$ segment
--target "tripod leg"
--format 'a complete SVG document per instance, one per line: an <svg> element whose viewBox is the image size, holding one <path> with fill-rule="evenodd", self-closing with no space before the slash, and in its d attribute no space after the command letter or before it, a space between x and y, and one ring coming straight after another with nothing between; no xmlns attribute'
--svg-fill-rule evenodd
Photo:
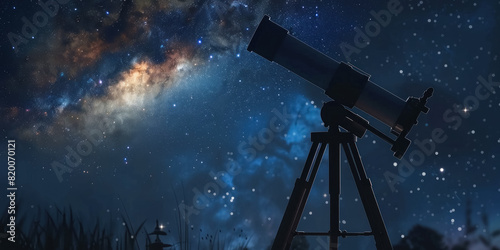
<svg viewBox="0 0 500 250"><path fill-rule="evenodd" d="M329 237L330 241L329 248L330 250L334 250L338 249L339 224L340 201L341 185L341 171L340 164L341 166L340 144L339 142L335 142L329 144L329 183L330 205L330 228Z"/></svg>
<svg viewBox="0 0 500 250"><path fill-rule="evenodd" d="M371 181L367 177L356 145L354 135L348 142L342 144L353 176L368 219L376 242L376 246L378 250L391 250L393 249L382 217L380 211L378 204L373 191Z"/></svg>
<svg viewBox="0 0 500 250"><path fill-rule="evenodd" d="M272 250L282 250L289 249L294 236L295 236L296 230L301 217L317 172L327 144L322 142L318 153L318 142L314 142L309 153L308 157L300 178L297 179L285 212L283 217L275 239L273 243ZM307 178L309 174L309 180Z"/></svg>

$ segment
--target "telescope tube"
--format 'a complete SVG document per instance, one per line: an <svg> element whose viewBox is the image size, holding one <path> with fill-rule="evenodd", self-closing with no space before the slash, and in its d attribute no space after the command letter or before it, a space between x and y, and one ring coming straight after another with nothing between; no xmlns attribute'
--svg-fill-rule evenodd
<svg viewBox="0 0 500 250"><path fill-rule="evenodd" d="M360 72L344 62L340 63L311 47L289 34L288 30L271 21L267 14L260 23L247 49L249 51L254 52L271 61L275 62L291 71L324 90L327 95L341 104L350 108L356 107L374 117L392 128L392 131L397 134L401 133L405 129L410 129L398 124L398 118L405 108L406 102L379 86L369 80L370 76Z"/></svg>

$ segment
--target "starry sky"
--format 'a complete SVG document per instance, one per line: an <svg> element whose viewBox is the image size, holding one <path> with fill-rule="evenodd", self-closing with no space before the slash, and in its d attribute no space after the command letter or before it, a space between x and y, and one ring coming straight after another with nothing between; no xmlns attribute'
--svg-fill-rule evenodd
<svg viewBox="0 0 500 250"><path fill-rule="evenodd" d="M228 232L228 241L237 244L243 240L253 249L267 248L274 238L296 179L300 174L310 147L310 132L325 131L320 116L321 103L331 100L320 89L278 65L245 50L255 30L265 13L299 39L338 61L350 62L372 75L371 80L403 99L412 96L420 97L426 88L434 87L434 95L429 101L430 113L421 116L408 136L413 142L402 160L394 158L388 144L369 132L358 140L358 146L393 244L397 243L415 223L429 226L444 234L447 241L454 242L465 234L465 203L470 199L475 222L487 215L492 230L500 228L500 176L497 159L500 155L500 131L495 128L500 110L499 83L500 25L498 0L458 1L334 1L180 0L158 1L148 0L108 1L49 0L45 1L2 1L0 5L0 64L0 112L3 143L16 139L16 184L18 188L19 212L29 213L39 208L50 210L71 206L81 217L89 220L126 211L135 226L147 219L146 228L153 229L156 218L171 232L164 241L175 244L178 224L187 217L189 228ZM299 226L301 230L328 231L328 157L325 156ZM369 226L347 165L343 162L340 228L350 231L369 231ZM373 237L356 237L340 240L343 249L374 249ZM383 132L389 133L389 127L358 110L354 109ZM325 245L326 238L309 237L311 249ZM377 18L380 12L390 13L390 20ZM7 179L5 166L0 172L2 181ZM117 216L115 224L122 225L122 216ZM4 145L0 154L5 158L7 149ZM235 234L242 230L245 240Z"/></svg>

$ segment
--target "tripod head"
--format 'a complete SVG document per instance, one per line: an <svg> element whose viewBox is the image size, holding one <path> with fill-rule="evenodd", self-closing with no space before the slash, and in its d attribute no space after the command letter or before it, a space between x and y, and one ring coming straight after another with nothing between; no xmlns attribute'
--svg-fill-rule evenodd
<svg viewBox="0 0 500 250"><path fill-rule="evenodd" d="M369 122L358 115L351 111L346 109L343 105L335 101L331 101L323 104L321 111L321 118L323 122L325 127L333 128L334 129L337 127L341 127L347 131L353 133L356 137L361 138L365 133L367 129L366 126L369 125Z"/></svg>

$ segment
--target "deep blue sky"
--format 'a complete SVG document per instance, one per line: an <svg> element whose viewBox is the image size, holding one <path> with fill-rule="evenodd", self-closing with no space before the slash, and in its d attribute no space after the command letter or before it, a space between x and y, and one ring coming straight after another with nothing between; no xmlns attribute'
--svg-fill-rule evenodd
<svg viewBox="0 0 500 250"><path fill-rule="evenodd" d="M434 87L434 96L429 100L430 114L422 115L408 137L421 142L432 137L432 132L440 128L446 138L421 159L422 150L413 143L401 161L393 157L388 144L368 132L358 144L392 242L397 243L415 223L438 229L451 242L464 234L466 200L472 200L473 220L478 223L486 212L493 230L500 224L500 192L498 163L500 135L496 127L500 107L499 96L480 86L485 82L499 82L499 1L456 1L445 3L430 1L197 1L126 1L74 1L49 7L46 23L41 16L35 31L24 27L44 8L35 2L2 1L1 6L1 91L2 139L16 139L19 212L70 206L84 219L122 213L125 208L135 225L145 220L148 230L156 219L173 231L167 240L175 243L179 204L198 207L188 224L209 231L224 230L230 236L235 227L251 237L249 245L257 249L269 246L277 230L294 183L301 171L310 146L310 132L324 131L319 114L322 103L329 100L321 90L278 65L245 50L257 25L265 13L293 35L338 61L348 61L372 75L372 81L401 97L420 96L427 87ZM299 228L305 230L327 230L328 204L327 165L323 163ZM341 222L341 229L356 231L369 229L351 177L344 165ZM340 48L342 43L355 46L356 28L364 31L369 21L376 21L371 13L386 10L389 2L402 8L370 40L368 44L347 58ZM68 165L66 155L79 147L88 151L75 165L72 173L57 173L53 166ZM340 241L344 249L373 249L373 239L366 237ZM276 119L283 130L271 134L264 143L258 138ZM397 171L406 160L414 169L401 177ZM386 178L391 173L405 181L391 187ZM389 128L360 112L385 133ZM260 141L259 146L251 146L252 137ZM309 244L316 246L319 239L312 237ZM2 180L6 180L5 169L1 171ZM497 84L490 90L499 92ZM121 216L115 222L121 226Z"/></svg>

